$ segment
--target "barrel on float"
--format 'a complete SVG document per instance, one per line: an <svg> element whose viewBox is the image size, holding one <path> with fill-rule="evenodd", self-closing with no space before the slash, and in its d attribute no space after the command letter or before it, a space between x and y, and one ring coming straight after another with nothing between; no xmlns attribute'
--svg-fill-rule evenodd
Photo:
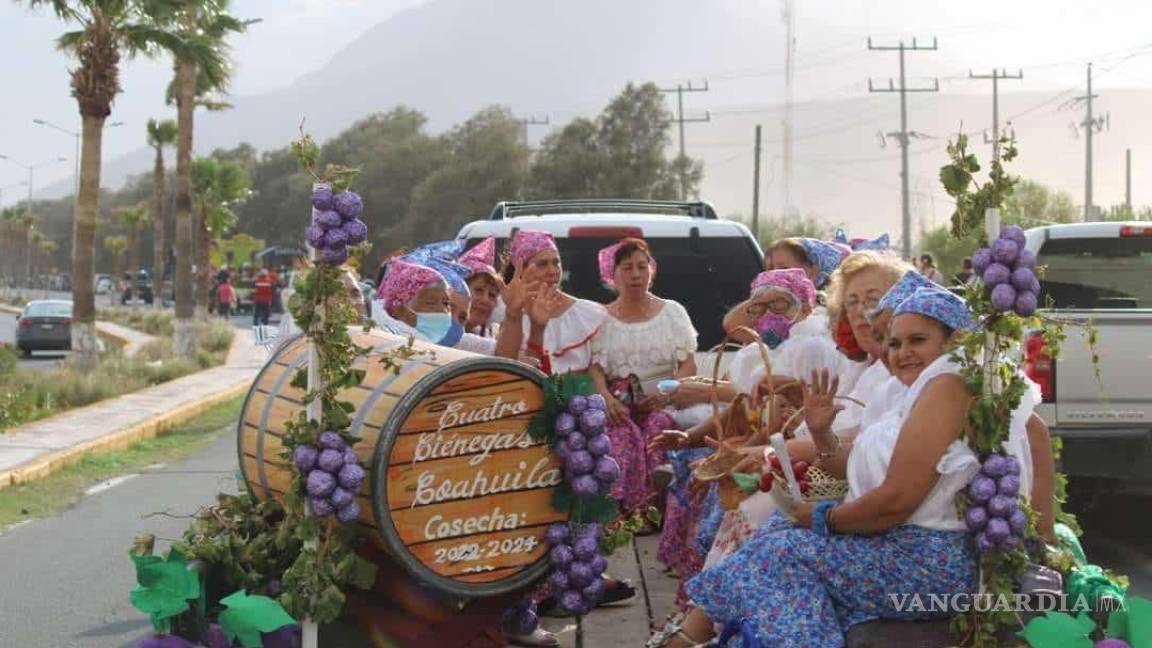
<svg viewBox="0 0 1152 648"><path fill-rule="evenodd" d="M398 360L398 372L380 363L383 352L405 345L408 341L395 335L349 330L356 345L375 349L355 365L366 372L361 385L342 391L339 398L355 405L351 432L362 438L355 448L369 474L359 494L362 530L420 582L447 593L469 597L493 596L521 589L541 578L548 570L546 525L568 517L551 506L553 489L563 480L559 463L546 446L531 439L526 428L543 403L543 374L521 363L416 342L413 356ZM282 454L286 423L303 408L303 390L292 387L293 378L307 367L306 341L301 337L282 346L261 370L246 398L238 428L238 451L243 478L250 492L259 498L281 498L290 487L291 472Z"/></svg>

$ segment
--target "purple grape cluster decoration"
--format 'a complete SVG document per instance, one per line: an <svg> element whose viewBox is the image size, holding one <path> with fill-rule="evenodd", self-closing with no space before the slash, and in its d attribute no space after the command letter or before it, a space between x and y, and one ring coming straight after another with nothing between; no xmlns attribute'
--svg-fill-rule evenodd
<svg viewBox="0 0 1152 648"><path fill-rule="evenodd" d="M969 484L967 494L971 504L965 515L966 527L974 534L978 550L983 553L995 550L1012 550L1020 546L1028 526L1028 517L1025 511L1019 507L1018 498L1020 491L1020 464L1016 458L1000 454L991 454L984 461L980 471Z"/></svg>
<svg viewBox="0 0 1152 648"><path fill-rule="evenodd" d="M503 632L516 636L523 636L531 634L536 628L538 624L538 617L535 603L531 597L525 597L503 612L500 625Z"/></svg>
<svg viewBox="0 0 1152 648"><path fill-rule="evenodd" d="M323 517L334 514L341 523L354 523L359 519L360 511L356 498L365 477L365 472L359 464L358 457L337 431L327 431L320 434L316 445L304 444L296 446L293 452L293 461L305 481L309 508L314 516Z"/></svg>
<svg viewBox="0 0 1152 648"><path fill-rule="evenodd" d="M1013 312L1024 317L1032 316L1037 309L1040 284L1035 272L1036 255L1027 249L1024 230L1017 226L1002 227L999 238L992 242L991 247L978 249L972 256L973 267L989 290L991 303L994 309L1001 312Z"/></svg>
<svg viewBox="0 0 1152 648"><path fill-rule="evenodd" d="M605 583L602 577L607 566L607 561L600 553L599 548L603 529L600 524L592 523L579 526L575 532L568 523L556 523L549 526L546 537L551 545L550 559L553 569L549 580L562 607L572 614L583 615L595 608L604 594Z"/></svg>
<svg viewBox="0 0 1152 648"><path fill-rule="evenodd" d="M569 399L567 410L559 413L554 421L553 428L558 438L553 450L564 462L565 477L574 494L580 498L588 498L607 493L620 474L619 464L611 457L611 442L606 433L607 418L606 411L607 405L603 397L597 394L589 396L575 395Z"/></svg>
<svg viewBox="0 0 1152 648"><path fill-rule="evenodd" d="M348 258L348 247L362 244L367 239L367 227L360 217L363 211L363 202L359 195L350 191L335 193L328 187L322 186L314 189L312 197L313 211L312 221L305 233L306 242L311 247L316 249L321 262L330 265L342 265Z"/></svg>

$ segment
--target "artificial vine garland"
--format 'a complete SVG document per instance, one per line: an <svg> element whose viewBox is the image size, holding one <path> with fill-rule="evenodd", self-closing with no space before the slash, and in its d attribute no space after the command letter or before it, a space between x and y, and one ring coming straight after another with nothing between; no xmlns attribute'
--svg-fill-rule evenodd
<svg viewBox="0 0 1152 648"><path fill-rule="evenodd" d="M1035 255L1025 247L1024 230L1014 226L1003 227L992 241L984 230L987 209L1000 209L1018 181L1001 166L1017 157L1016 145L1007 137L996 143L1001 156L993 161L987 182L980 184L974 178L981 168L975 156L967 152L967 137L962 134L947 148L951 163L941 168L940 177L945 190L957 201L950 231L958 238L967 238L977 231L982 247L971 256L980 280L966 290L965 298L980 326L964 335L955 356L973 400L968 415L968 442L981 460L981 470L957 497L957 506L971 533L980 558L982 593L993 601L1012 600L1015 584L1031 560L1052 565L1073 578L1092 572L1083 557L1073 560L1067 547L1052 554L1036 536L1036 516L1020 487L1018 462L1004 451L1011 419L1027 388L1020 361L1015 359L1028 334L1040 334L1046 353L1054 360L1065 337L1064 322L1037 314L1039 289ZM998 646L1001 629L1020 625L1017 612L1000 605L983 605L953 618L953 629L963 645L978 648ZM1053 612L1032 620L1019 634L1035 647L1092 645L1088 637L1097 625L1089 618ZM1066 476L1056 473L1055 520L1080 533L1075 518L1061 507L1066 500ZM1126 645L1114 637L1130 635L1127 612L1122 620L1108 624L1113 648ZM1101 580L1112 587L1108 594L1123 596L1123 580L1100 573ZM1095 363L1096 330L1089 325L1085 334ZM1053 444L1054 455L1059 453L1059 440ZM1074 536L1064 542L1076 546Z"/></svg>

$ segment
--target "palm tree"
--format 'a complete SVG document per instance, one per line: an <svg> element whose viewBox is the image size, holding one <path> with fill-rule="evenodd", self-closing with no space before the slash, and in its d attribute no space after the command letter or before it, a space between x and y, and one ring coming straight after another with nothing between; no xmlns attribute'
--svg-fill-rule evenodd
<svg viewBox="0 0 1152 648"><path fill-rule="evenodd" d="M223 235L235 225L237 219L233 209L247 199L250 194L250 179L246 170L241 164L231 161L220 161L213 158L200 158L194 161L192 177L193 201L198 237L196 264L198 269L196 297L196 311L202 315L206 315L212 279L210 253L215 239Z"/></svg>
<svg viewBox="0 0 1152 648"><path fill-rule="evenodd" d="M164 26L168 34L162 46L173 54L175 61L175 74L170 93L177 105L176 172L174 208L176 253L174 347L177 354L189 357L195 356L194 301L192 267L192 156L193 118L198 96L202 96L205 89L223 90L227 85L231 70L227 54L226 37L231 33L244 31L246 24L228 14L229 0L148 0L150 14L157 23Z"/></svg>
<svg viewBox="0 0 1152 648"><path fill-rule="evenodd" d="M113 287L121 276L121 260L128 247L129 242L126 236L122 235L111 235L105 237L103 241L103 245L105 249L112 257L112 273L114 278ZM110 296L116 295L118 291L114 287L110 292Z"/></svg>
<svg viewBox="0 0 1152 648"><path fill-rule="evenodd" d="M17 275L15 253L17 246L15 238L18 228L17 222L18 212L15 208L0 209L0 223L3 227L1 243L4 254L5 264L0 271L7 275L5 280L12 280Z"/></svg>
<svg viewBox="0 0 1152 648"><path fill-rule="evenodd" d="M133 207L124 207L117 210L115 214L115 219L128 230L128 270L131 274L129 285L130 299L134 301L137 296L137 284L136 279L140 266L140 259L138 241L141 228L150 220L147 202L142 202ZM155 299L157 295L154 291L153 298Z"/></svg>
<svg viewBox="0 0 1152 648"><path fill-rule="evenodd" d="M110 114L113 101L121 89L119 76L121 56L145 52L155 43L158 32L153 25L145 21L139 0L26 0L30 7L48 6L61 20L79 25L80 30L64 33L58 40L58 46L76 57L78 64L71 72L71 89L82 119L80 177L73 236L72 267L73 319L71 330L75 362L83 368L94 367L97 357L97 342L95 322L94 268L96 225L99 206L102 136L105 121Z"/></svg>
<svg viewBox="0 0 1152 648"><path fill-rule="evenodd" d="M152 219L154 230L153 261L153 295L155 308L163 308L164 281L166 256L164 206L165 184L165 167L163 153L163 147L174 144L177 136L177 126L174 120L161 120L149 119L147 126L148 143L153 149L155 153L153 176L153 186Z"/></svg>
<svg viewBox="0 0 1152 648"><path fill-rule="evenodd" d="M36 220L36 216L32 212L30 206L26 206L23 210L21 210L16 218L16 222L23 232L23 242L17 244L22 244L25 248L25 278L24 285L30 287L32 275L31 270L31 253L33 245L33 237Z"/></svg>

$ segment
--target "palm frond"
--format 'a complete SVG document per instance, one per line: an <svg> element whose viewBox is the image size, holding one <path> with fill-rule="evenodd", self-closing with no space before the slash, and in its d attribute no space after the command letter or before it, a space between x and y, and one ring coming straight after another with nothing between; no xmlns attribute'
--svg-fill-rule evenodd
<svg viewBox="0 0 1152 648"><path fill-rule="evenodd" d="M57 39L57 48L64 51L74 51L84 42L85 36L85 31L70 31L60 35Z"/></svg>
<svg viewBox="0 0 1152 648"><path fill-rule="evenodd" d="M62 20L68 21L85 22L82 16L71 3L66 0L28 0L29 9L37 9L45 5L50 6L53 12Z"/></svg>

